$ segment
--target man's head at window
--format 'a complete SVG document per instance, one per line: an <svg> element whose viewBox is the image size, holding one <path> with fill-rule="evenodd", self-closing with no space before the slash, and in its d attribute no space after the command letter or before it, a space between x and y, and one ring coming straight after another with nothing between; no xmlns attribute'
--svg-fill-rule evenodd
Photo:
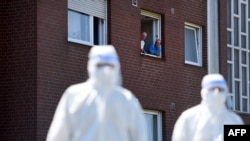
<svg viewBox="0 0 250 141"><path fill-rule="evenodd" d="M157 47L161 47L161 40L159 39L158 38L155 42L155 46Z"/></svg>
<svg viewBox="0 0 250 141"><path fill-rule="evenodd" d="M146 32L142 32L141 36L141 40L145 40L147 37L147 33Z"/></svg>

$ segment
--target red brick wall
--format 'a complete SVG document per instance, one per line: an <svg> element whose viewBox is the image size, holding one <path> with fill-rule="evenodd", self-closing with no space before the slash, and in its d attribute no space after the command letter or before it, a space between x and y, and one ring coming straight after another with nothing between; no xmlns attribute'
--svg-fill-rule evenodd
<svg viewBox="0 0 250 141"><path fill-rule="evenodd" d="M200 102L200 82L202 77L207 73L206 52L207 44L206 37L206 1L201 0L197 1L182 0L176 1L163 1L157 0L153 1L143 0L138 0L138 7L134 7L131 5L131 1L111 1L110 8L111 12L110 21L111 25L109 30L110 42L117 48L121 58L124 83L124 86L133 91L139 99L145 109L157 110L163 112L163 140L165 141L170 140L174 123L182 111ZM140 30L140 9L143 9L161 14L162 16L162 33L164 45L163 59L152 58L147 56L140 56L139 52ZM188 22L203 26L203 67L197 67L184 64L184 22ZM170 110L170 103L176 103L176 110ZM173 16L170 11L171 8L174 8L174 12Z"/></svg>
<svg viewBox="0 0 250 141"><path fill-rule="evenodd" d="M0 122L0 141L10 141L14 140L23 141L32 141L36 140L36 90L37 82L36 84L37 75L36 71L37 67L36 38L36 1L32 0L24 0L20 1L12 0L2 0L0 4L1 10L0 17L1 21L0 56Z"/></svg>
<svg viewBox="0 0 250 141"><path fill-rule="evenodd" d="M67 87L72 84L81 82L86 80L87 76L86 68L87 56L90 47L88 47L81 45L67 42L67 1L43 0L38 2L37 28L38 52L38 78L37 101L37 129L38 131L37 140L44 141L48 131L55 109L62 94Z"/></svg>
<svg viewBox="0 0 250 141"><path fill-rule="evenodd" d="M139 99L144 109L157 110L163 112L163 140L168 141L171 137L173 126L180 113L190 107L200 103L200 83L201 79L207 72L207 53L206 0L190 0L168 1L156 0L152 1L144 0L138 0L138 7L131 6L131 1L117 1L113 0L108 2L108 42L116 47L120 56L123 78L123 85L134 93ZM88 57L87 57L90 47L74 43L67 42L67 1L45 0L40 0L36 2L25 0L18 2L5 0L0 4L1 20L8 19L0 23L1 30L0 37L0 64L0 85L1 90L0 105L0 130L1 128L0 140L32 140L44 141L54 112L60 98L63 92L69 85L84 81L88 78L86 69ZM162 39L164 44L163 55L164 59L158 59L146 56L139 55L140 37L140 9L143 9L162 14ZM184 64L184 22L189 22L203 26L203 67L197 67ZM220 27L221 67L221 71L226 77L226 14L220 14ZM226 6L225 1L220 1L220 12L226 12ZM176 110L170 110L170 103L176 103ZM174 14L169 13L171 8L174 8Z"/></svg>

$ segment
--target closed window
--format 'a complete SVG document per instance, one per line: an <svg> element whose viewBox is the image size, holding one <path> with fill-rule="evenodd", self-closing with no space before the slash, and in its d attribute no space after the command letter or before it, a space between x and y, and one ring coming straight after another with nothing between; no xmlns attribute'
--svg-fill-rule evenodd
<svg viewBox="0 0 250 141"><path fill-rule="evenodd" d="M146 118L148 134L148 141L161 141L162 139L162 121L161 112L148 110L145 110L144 113Z"/></svg>
<svg viewBox="0 0 250 141"><path fill-rule="evenodd" d="M185 63L188 64L199 66L202 66L202 36L201 38L202 32L201 27L193 24L187 23L185 23Z"/></svg>
<svg viewBox="0 0 250 141"><path fill-rule="evenodd" d="M106 1L85 1L87 2L82 1L78 1L68 0L68 41L83 44L92 46L93 45L101 45L106 44Z"/></svg>
<svg viewBox="0 0 250 141"><path fill-rule="evenodd" d="M227 77L229 89L229 94L232 101L232 104L230 108L238 112L249 114L250 112L250 1L228 0L227 3L227 40L227 73L228 73Z"/></svg>

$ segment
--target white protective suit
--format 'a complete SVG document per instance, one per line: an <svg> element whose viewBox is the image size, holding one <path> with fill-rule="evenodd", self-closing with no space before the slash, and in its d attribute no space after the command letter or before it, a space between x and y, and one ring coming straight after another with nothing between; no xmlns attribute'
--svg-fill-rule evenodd
<svg viewBox="0 0 250 141"><path fill-rule="evenodd" d="M106 46L95 46L91 48L89 55L88 69L89 79L85 82L73 85L66 89L59 103L52 121L47 137L46 141L147 141L147 131L145 117L140 104L136 97L128 90L121 86L121 76L119 58L113 46L108 45Z"/></svg>
<svg viewBox="0 0 250 141"><path fill-rule="evenodd" d="M202 86L201 95L202 99L201 104L195 106L184 111L177 120L175 124L172 136L172 141L223 141L224 135L224 125L229 124L243 124L243 121L240 116L231 111L227 109L225 105L226 97L228 90L226 82L223 76L219 74L209 74L204 76L202 82Z"/></svg>

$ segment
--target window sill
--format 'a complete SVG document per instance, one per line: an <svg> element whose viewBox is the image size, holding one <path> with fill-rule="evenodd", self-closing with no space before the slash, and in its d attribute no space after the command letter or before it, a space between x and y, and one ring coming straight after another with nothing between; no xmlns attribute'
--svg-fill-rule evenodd
<svg viewBox="0 0 250 141"><path fill-rule="evenodd" d="M202 64L196 62L186 61L185 62L186 65L190 65L198 67L202 67Z"/></svg>
<svg viewBox="0 0 250 141"><path fill-rule="evenodd" d="M89 42L82 41L77 39L69 38L68 37L68 42L79 44L89 46L95 46Z"/></svg>
<svg viewBox="0 0 250 141"><path fill-rule="evenodd" d="M236 110L230 110L233 111L238 114L247 115L249 116L250 114L249 112L238 111Z"/></svg>
<svg viewBox="0 0 250 141"><path fill-rule="evenodd" d="M141 53L141 55L148 56L161 59L163 57L159 56L158 56L150 54L145 53Z"/></svg>

